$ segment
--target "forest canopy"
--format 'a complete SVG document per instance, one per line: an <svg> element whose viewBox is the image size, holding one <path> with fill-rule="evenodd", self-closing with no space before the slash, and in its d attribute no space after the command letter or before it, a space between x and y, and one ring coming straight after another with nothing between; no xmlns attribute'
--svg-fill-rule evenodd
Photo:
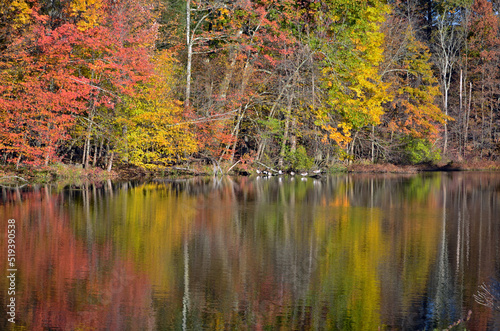
<svg viewBox="0 0 500 331"><path fill-rule="evenodd" d="M61 162L110 169L117 163L155 170L199 162L227 169L238 162L244 166L258 163L282 169L301 169L323 167L354 160L408 164L446 160L498 159L500 154L500 50L498 4L484 0L427 0L393 1L337 0L317 1L237 0L233 1L125 0L0 0L0 164L21 167L37 167Z"/></svg>

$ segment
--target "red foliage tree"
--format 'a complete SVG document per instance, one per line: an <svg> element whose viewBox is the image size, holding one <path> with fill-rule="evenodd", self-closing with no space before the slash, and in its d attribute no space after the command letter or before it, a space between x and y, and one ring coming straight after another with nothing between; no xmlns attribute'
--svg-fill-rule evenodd
<svg viewBox="0 0 500 331"><path fill-rule="evenodd" d="M204 7L200 5L194 9L192 37L193 45L192 51L195 55L194 66L193 96L192 105L206 121L200 121L199 129L201 133L199 137L202 148L206 148L213 158L233 160L236 147L245 122L257 116L256 109L260 111L265 103L274 103L279 92L274 88L283 84L281 75L285 72L283 62L288 61L287 56L293 53L297 46L297 40L291 27L298 22L299 11L295 2L270 0L262 1L248 1L242 0L228 4L221 2L213 6Z"/></svg>
<svg viewBox="0 0 500 331"><path fill-rule="evenodd" d="M81 14L68 4L58 9L59 15L46 15L42 13L48 10L36 3L31 10L31 22L27 31L8 44L2 55L0 82L0 149L5 161L35 165L48 164L57 159L57 152L61 145L70 138L69 132L76 123L77 117L86 118L91 124L97 108L112 109L122 94L132 94L134 85L149 74L150 70L148 53L154 41L156 28L151 13L153 9L138 1L106 1L101 3L92 14Z"/></svg>
<svg viewBox="0 0 500 331"><path fill-rule="evenodd" d="M91 90L88 86L82 87L75 78L76 74L73 64L72 47L77 41L78 31L70 24L63 25L53 30L47 29L44 25L47 16L38 15L36 9L33 9L32 24L30 31L11 44L7 50L11 52L2 64L3 69L0 78L0 148L8 161L22 162L37 165L43 163L48 164L56 155L57 149L61 142L69 138L67 132L74 122L74 116L82 112L85 108L85 99Z"/></svg>
<svg viewBox="0 0 500 331"><path fill-rule="evenodd" d="M473 108L469 109L466 117L465 134L465 151L471 152L475 150L483 152L494 148L492 142L495 129L492 124L498 119L498 86L500 78L499 64L500 60L500 52L499 21L498 16L494 14L491 2L484 0L476 0L471 8L472 14L470 25L470 29L471 33L469 37L470 50L469 54L472 85L471 83L472 93ZM472 145L469 144L472 139Z"/></svg>

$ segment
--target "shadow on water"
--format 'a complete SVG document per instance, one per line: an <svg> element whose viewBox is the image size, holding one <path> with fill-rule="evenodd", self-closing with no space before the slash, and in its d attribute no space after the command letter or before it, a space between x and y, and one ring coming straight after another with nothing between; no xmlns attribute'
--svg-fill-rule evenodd
<svg viewBox="0 0 500 331"><path fill-rule="evenodd" d="M0 190L0 216L17 219L17 324L32 329L190 329L332 329L353 330L446 328L454 323L469 330L500 329L499 311L475 301L483 283L500 278L500 174L454 172L413 175L339 175L319 179L284 177L261 178L251 177L194 178L185 180L160 180L152 182L111 182L67 187L39 186ZM10 326L5 314L0 319L2 330ZM1 240L2 251L7 251L6 235ZM2 290L0 300L7 304L7 292ZM7 289L7 279L1 279L0 284Z"/></svg>

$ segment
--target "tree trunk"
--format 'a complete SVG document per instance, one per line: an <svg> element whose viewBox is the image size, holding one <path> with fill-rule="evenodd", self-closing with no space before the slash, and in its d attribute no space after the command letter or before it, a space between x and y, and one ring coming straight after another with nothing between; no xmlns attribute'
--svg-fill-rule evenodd
<svg viewBox="0 0 500 331"><path fill-rule="evenodd" d="M20 169L19 168L22 156L23 155L19 155L17 160L16 163L16 170Z"/></svg>
<svg viewBox="0 0 500 331"><path fill-rule="evenodd" d="M89 166L90 150L91 142L90 140L91 136L90 132L90 128L89 127L89 132L86 139L87 139L86 144L86 149L84 152L84 158L85 160L84 167L86 170Z"/></svg>
<svg viewBox="0 0 500 331"><path fill-rule="evenodd" d="M93 123L94 114L95 108L93 104L92 103L88 126L87 133L85 141L83 154L82 159L82 164L84 168L88 168L89 162L90 142L91 135Z"/></svg>
<svg viewBox="0 0 500 331"><path fill-rule="evenodd" d="M103 144L104 140L102 137L100 140L99 153L97 158L100 160L102 156L103 152Z"/></svg>
<svg viewBox="0 0 500 331"><path fill-rule="evenodd" d="M252 73L253 66L250 62L250 58L248 58L244 68L242 76L242 80L239 91L238 96L238 101L242 102L241 98L242 99ZM232 154L230 159L232 164L234 158L235 151L237 144L237 140L238 138L240 125L243 118L246 110L246 105L245 109L241 110L242 106L240 106L240 110L237 114L237 122L233 131L232 134L235 140L233 143ZM221 163L222 155L218 162Z"/></svg>
<svg viewBox="0 0 500 331"><path fill-rule="evenodd" d="M307 59L301 63L295 70L291 76L290 76L274 102L269 113L268 118L268 119L272 119L282 97L287 89L288 86L295 86L295 81L300 69L308 60ZM260 161L262 157L265 152L266 146L267 146L268 138L263 138L263 140L259 146L259 150L257 154L257 161Z"/></svg>
<svg viewBox="0 0 500 331"><path fill-rule="evenodd" d="M95 145L94 156L92 166L94 167L96 166L98 154L99 148L97 139L96 138Z"/></svg>
<svg viewBox="0 0 500 331"><path fill-rule="evenodd" d="M285 116L285 126L283 136L281 143L281 148L280 155L278 161L278 167L283 168L284 159L286 152L286 144L288 139L290 123L291 119L291 113L293 97L293 93L292 95L289 95L288 100L287 110Z"/></svg>
<svg viewBox="0 0 500 331"><path fill-rule="evenodd" d="M315 103L316 105L315 98L315 74L314 67L315 69L313 58L311 55L311 68L312 66L311 75L311 81L312 87L311 85L312 102L312 106L313 112L315 109Z"/></svg>
<svg viewBox="0 0 500 331"><path fill-rule="evenodd" d="M490 101L490 112L489 131L489 135L488 133L490 144L488 145L492 146L493 145L495 140L494 137L493 126L494 108L493 101Z"/></svg>
<svg viewBox="0 0 500 331"><path fill-rule="evenodd" d="M49 165L50 159L50 150L51 146L49 146L45 157L44 165L47 166Z"/></svg>
<svg viewBox="0 0 500 331"><path fill-rule="evenodd" d="M205 78L205 96L206 102L204 103L204 107L208 109L211 109L216 100L214 100L213 86L214 86L213 78L209 76L208 75L206 80ZM203 59L206 68L210 68L210 58ZM208 117L208 112L207 115Z"/></svg>
<svg viewBox="0 0 500 331"><path fill-rule="evenodd" d="M129 159L128 154L129 156L128 144L128 140L127 136L128 132L128 128L125 124L122 128L122 138L124 141L125 146L124 147L125 152L124 153L124 161L128 163Z"/></svg>
<svg viewBox="0 0 500 331"><path fill-rule="evenodd" d="M349 156L351 156L351 158L350 163L354 158L354 151L355 143L358 133L358 131L357 130L354 134L351 144L348 145L348 151L347 151Z"/></svg>
<svg viewBox="0 0 500 331"><path fill-rule="evenodd" d="M111 172L112 166L113 164L114 152L111 151L110 154L109 161L107 167L107 172Z"/></svg>
<svg viewBox="0 0 500 331"><path fill-rule="evenodd" d="M296 122L296 117L294 116L293 115L290 130L290 150L291 154L295 154L296 153L297 143L296 130L295 132Z"/></svg>
<svg viewBox="0 0 500 331"><path fill-rule="evenodd" d="M375 138L374 129L374 125L372 124L371 141L371 162L374 163L375 159L375 141L374 143Z"/></svg>
<svg viewBox="0 0 500 331"><path fill-rule="evenodd" d="M240 98L244 97L243 96L249 81L251 75L253 70L253 66L250 62L250 58L248 58L243 71L242 78L242 82L240 86L239 97Z"/></svg>
<svg viewBox="0 0 500 331"><path fill-rule="evenodd" d="M83 150L81 162L82 166L86 165L85 164L85 160L86 152L87 148L88 140L86 137L85 140Z"/></svg>
<svg viewBox="0 0 500 331"><path fill-rule="evenodd" d="M236 149L237 146L239 133L241 121L244 115L243 112L238 118L238 120L235 127L234 138L230 160L230 163L233 163Z"/></svg>
<svg viewBox="0 0 500 331"><path fill-rule="evenodd" d="M109 141L107 141L106 144L106 151L104 159L104 167L107 167L109 159L110 154L110 150Z"/></svg>
<svg viewBox="0 0 500 331"><path fill-rule="evenodd" d="M227 69L219 90L219 97L220 101L226 101L227 95L227 91L228 91L231 80L234 73L235 67L237 60L237 52L235 48L233 47L230 51L228 60L230 61L229 66Z"/></svg>
<svg viewBox="0 0 500 331"><path fill-rule="evenodd" d="M432 25L433 12L432 7L433 1L431 0L426 0L427 4L427 9L426 7L427 13L427 24L426 28L427 36L427 40L431 40L432 34L432 29L433 23Z"/></svg>
<svg viewBox="0 0 500 331"><path fill-rule="evenodd" d="M451 26L448 24L448 20L450 13L446 12L438 17L438 20L436 24L437 40L437 64L439 68L441 79L441 85L443 97L443 108L444 112L448 117L448 102L452 76L454 66L459 57L462 41L464 36L456 26ZM443 154L446 155L448 147L448 121L445 119L444 128L444 133Z"/></svg>
<svg viewBox="0 0 500 331"><path fill-rule="evenodd" d="M448 129L447 120L445 120L444 127L444 140L443 153L445 156L447 152L448 136ZM448 88L446 85L444 89L445 92L443 98L444 96L444 111L446 116L448 116Z"/></svg>
<svg viewBox="0 0 500 331"><path fill-rule="evenodd" d="M465 124L464 143L464 150L463 155L465 158L466 154L466 150L468 142L468 136L469 120L471 108L472 92L472 82L470 82L469 96L468 105L466 113Z"/></svg>
<svg viewBox="0 0 500 331"><path fill-rule="evenodd" d="M258 145L257 152L256 160L259 161L261 161L262 156L264 152L267 143L267 139L263 138L264 139L261 139Z"/></svg>
<svg viewBox="0 0 500 331"><path fill-rule="evenodd" d="M463 118L462 114L463 104L463 71L461 68L460 73L459 92L459 116L460 122L462 122L462 118ZM459 148L461 148L463 152L464 150L464 146L461 146L463 141L463 136L461 139L459 133ZM459 123L459 127L461 127L464 125L462 124L464 123Z"/></svg>
<svg viewBox="0 0 500 331"><path fill-rule="evenodd" d="M192 55L192 51L193 45L191 35L191 31L190 27L191 23L191 15L190 0L187 0L186 7L186 34L187 56L186 79L185 96L185 100L184 104L186 110L190 107L191 81Z"/></svg>
<svg viewBox="0 0 500 331"><path fill-rule="evenodd" d="M485 98L484 93L484 78L481 87L481 129L480 148L480 158L484 157L483 156L484 138L484 131L485 123L484 118L485 120L484 102Z"/></svg>
<svg viewBox="0 0 500 331"><path fill-rule="evenodd" d="M51 154L52 145L50 142L48 147L47 145L47 151L45 157L45 163L44 161L45 166L48 166L50 162L50 152ZM49 131L52 127L52 124L49 124Z"/></svg>

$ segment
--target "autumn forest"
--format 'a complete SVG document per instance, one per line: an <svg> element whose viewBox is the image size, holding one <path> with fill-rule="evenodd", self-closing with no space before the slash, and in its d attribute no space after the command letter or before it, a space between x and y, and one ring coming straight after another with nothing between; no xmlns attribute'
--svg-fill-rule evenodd
<svg viewBox="0 0 500 331"><path fill-rule="evenodd" d="M482 0L419 0L397 1L370 0L284 1L270 0L199 1L189 0L0 0L0 165L17 168L47 166L55 164L78 164L110 170L119 163L153 171L171 167L188 168L195 164L223 172L233 169L247 170L256 163L282 169L307 169L354 161L377 163L413 164L443 161L498 160L500 155L500 62L499 3Z"/></svg>

